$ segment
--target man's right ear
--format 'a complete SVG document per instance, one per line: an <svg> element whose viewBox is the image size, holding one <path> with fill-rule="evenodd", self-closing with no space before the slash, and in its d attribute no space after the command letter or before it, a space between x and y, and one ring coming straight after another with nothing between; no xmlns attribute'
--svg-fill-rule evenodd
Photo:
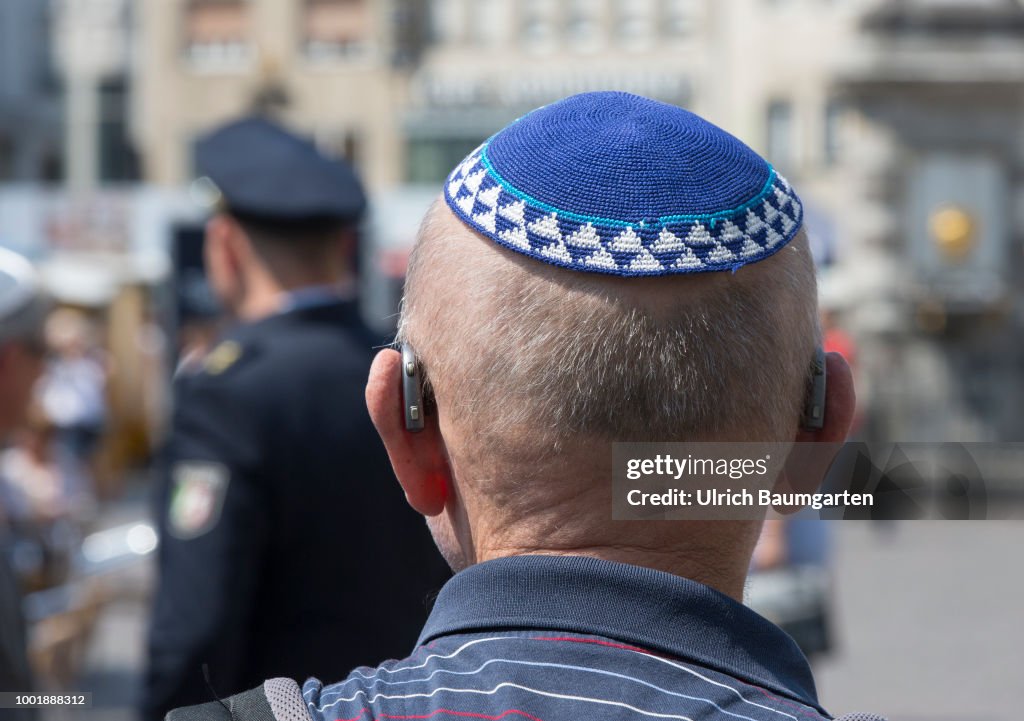
<svg viewBox="0 0 1024 721"><path fill-rule="evenodd" d="M215 293L221 301L230 305L238 300L240 293L238 282L240 275L240 262L236 252L232 248L232 236L236 232L233 222L225 214L217 214L208 220L205 227L204 260L207 277Z"/></svg>
<svg viewBox="0 0 1024 721"><path fill-rule="evenodd" d="M384 349L376 356L371 367L366 392L366 402L372 420L387 450L393 469L410 505L423 516L436 516L444 510L448 497L451 474L437 420L436 413L427 418L422 431L412 432L406 429L404 404L402 390L402 356L394 349Z"/></svg>

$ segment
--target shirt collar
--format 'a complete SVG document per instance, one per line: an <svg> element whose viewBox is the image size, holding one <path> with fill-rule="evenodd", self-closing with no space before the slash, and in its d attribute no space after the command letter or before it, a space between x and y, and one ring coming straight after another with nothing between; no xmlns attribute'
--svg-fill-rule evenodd
<svg viewBox="0 0 1024 721"><path fill-rule="evenodd" d="M418 644L449 634L498 629L550 629L602 636L697 663L789 697L820 710L809 665L794 641L782 630L747 607L703 584L653 569L578 556L511 556L475 565L455 575L441 590Z"/></svg>
<svg viewBox="0 0 1024 721"><path fill-rule="evenodd" d="M354 300L357 294L355 283L351 281L345 281L335 284L306 286L281 293L278 313L283 313L347 301Z"/></svg>

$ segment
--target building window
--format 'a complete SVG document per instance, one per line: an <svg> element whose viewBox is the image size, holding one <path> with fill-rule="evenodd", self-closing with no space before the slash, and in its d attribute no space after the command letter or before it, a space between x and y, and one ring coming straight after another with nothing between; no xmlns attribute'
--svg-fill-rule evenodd
<svg viewBox="0 0 1024 721"><path fill-rule="evenodd" d="M793 114L791 102L783 100L775 100L769 103L766 113L766 154L769 161L775 165L785 168L791 167L794 159L793 154Z"/></svg>
<svg viewBox="0 0 1024 721"><path fill-rule="evenodd" d="M243 0L192 0L187 7L187 14L185 26L185 55L193 63L207 67L235 67L246 64L250 60L251 52L248 3Z"/></svg>
<svg viewBox="0 0 1024 721"><path fill-rule="evenodd" d="M842 148L842 127L845 114L845 106L841 101L834 99L828 101L825 108L823 150L824 162L828 165L833 165L840 159Z"/></svg>
<svg viewBox="0 0 1024 721"><path fill-rule="evenodd" d="M0 134L0 181L4 181L12 179L14 175L14 145L9 136Z"/></svg>
<svg viewBox="0 0 1024 721"><path fill-rule="evenodd" d="M52 183L60 182L64 180L64 161L65 155L59 145L55 144L48 144L43 150L41 156L39 165L40 171L40 179L45 182Z"/></svg>
<svg viewBox="0 0 1024 721"><path fill-rule="evenodd" d="M544 52L553 50L556 42L554 20L554 5L552 0L525 0L522 4L521 26L523 44L529 51Z"/></svg>
<svg viewBox="0 0 1024 721"><path fill-rule="evenodd" d="M568 41L574 49L585 51L593 51L600 47L601 24L598 15L600 7L591 0L573 0L569 6L566 24L566 33Z"/></svg>
<svg viewBox="0 0 1024 721"><path fill-rule="evenodd" d="M684 40L689 38L695 30L695 15L696 9L694 0L666 0L663 9L662 33L671 40Z"/></svg>
<svg viewBox="0 0 1024 721"><path fill-rule="evenodd" d="M407 182L414 184L435 184L443 182L451 170L455 166L480 144L482 137L461 138L413 137L407 140L407 169L406 176Z"/></svg>
<svg viewBox="0 0 1024 721"><path fill-rule="evenodd" d="M465 0L433 0L430 4L430 33L431 41L440 45L444 45L461 43L465 37L466 14L467 7Z"/></svg>
<svg viewBox="0 0 1024 721"><path fill-rule="evenodd" d="M617 11L615 20L617 33L622 45L628 49L637 50L642 50L650 47L654 37L654 23L655 9L653 0L618 0L617 5Z"/></svg>
<svg viewBox="0 0 1024 721"><path fill-rule="evenodd" d="M99 167L99 179L104 182L120 182L138 180L138 160L131 144L127 123L129 115L129 88L125 76L115 76L103 80L98 87L99 103L98 153Z"/></svg>
<svg viewBox="0 0 1024 721"><path fill-rule="evenodd" d="M304 30L304 49L307 57L313 60L327 60L357 56L364 54L371 44L371 19L369 3L365 0L306 0Z"/></svg>
<svg viewBox="0 0 1024 721"><path fill-rule="evenodd" d="M473 4L474 20L473 39L477 44L487 47L493 47L501 44L505 38L506 30L509 26L508 15L510 9L508 0L475 0Z"/></svg>

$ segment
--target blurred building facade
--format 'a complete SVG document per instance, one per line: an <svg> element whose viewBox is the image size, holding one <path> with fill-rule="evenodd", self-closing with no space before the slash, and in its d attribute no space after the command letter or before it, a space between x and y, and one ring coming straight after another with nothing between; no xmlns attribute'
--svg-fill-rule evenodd
<svg viewBox="0 0 1024 721"><path fill-rule="evenodd" d="M51 49L50 13L47 4L33 0L9 0L0 4L0 182L40 182L57 180L62 172L62 143L61 100Z"/></svg>
<svg viewBox="0 0 1024 721"><path fill-rule="evenodd" d="M1020 280L1024 256L1024 134L1024 5L1010 0L905 0L874 4L860 19L856 44L846 53L833 81L864 118L864 130L858 138L858 157L849 163L847 176L857 203L844 221L850 230L850 247L842 261L856 291L850 303L851 315L869 348L877 417L884 436L898 440L1017 441L1024 430L1019 408L1024 392L1024 351L1019 340L1024 327L1024 283Z"/></svg>
<svg viewBox="0 0 1024 721"><path fill-rule="evenodd" d="M50 0L0 2L0 165L0 175L34 180L65 176L70 184L43 203L0 188L0 243L38 235L52 245L83 245L79 214L101 231L90 235L151 259L169 244L168 219L202 216L188 201L195 139L215 125L253 110L273 114L354 161L378 200L378 246L407 246L416 226L388 209L424 207L446 173L483 139L526 111L569 94L593 89L619 89L647 95L699 112L747 141L797 184L806 202L807 222L820 271L823 301L857 343L857 373L871 433L885 439L1014 439L1024 429L1014 407L1024 391L1023 359L1014 339L1021 331L1024 288L1021 283L1024 183L1024 21L1018 0ZM106 184L135 177L143 182L113 190Z"/></svg>
<svg viewBox="0 0 1024 721"><path fill-rule="evenodd" d="M700 106L699 90L707 71L709 38L703 31L713 4L695 0L563 0L556 2L541 0L432 0L429 4L427 41L420 63L411 76L409 97L403 124L407 151L406 178L409 182L439 183L453 166L486 137L529 110L574 93L603 89L627 90L686 107Z"/></svg>
<svg viewBox="0 0 1024 721"><path fill-rule="evenodd" d="M38 5L49 6L53 61L62 90L65 181L73 190L87 193L101 184L130 182L138 179L137 158L129 137L128 117L130 92L130 70L134 48L131 27L133 4L130 0L52 0Z"/></svg>
<svg viewBox="0 0 1024 721"><path fill-rule="evenodd" d="M145 180L174 186L191 180L194 171L193 150L196 139L217 124L253 111L272 114L315 137L324 148L352 159L372 187L396 183L401 145L396 142L396 112L404 88L399 71L406 4L390 0L140 0L136 5L137 62L135 72L134 134L142 154Z"/></svg>

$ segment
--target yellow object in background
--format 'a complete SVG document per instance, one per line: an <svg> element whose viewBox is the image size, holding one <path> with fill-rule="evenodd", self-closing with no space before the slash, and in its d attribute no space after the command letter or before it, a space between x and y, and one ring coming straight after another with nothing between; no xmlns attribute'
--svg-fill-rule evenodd
<svg viewBox="0 0 1024 721"><path fill-rule="evenodd" d="M931 216L929 226L933 240L940 251L949 261L960 261L967 257L975 246L976 232L976 225L972 215L962 208L951 205L939 207Z"/></svg>

